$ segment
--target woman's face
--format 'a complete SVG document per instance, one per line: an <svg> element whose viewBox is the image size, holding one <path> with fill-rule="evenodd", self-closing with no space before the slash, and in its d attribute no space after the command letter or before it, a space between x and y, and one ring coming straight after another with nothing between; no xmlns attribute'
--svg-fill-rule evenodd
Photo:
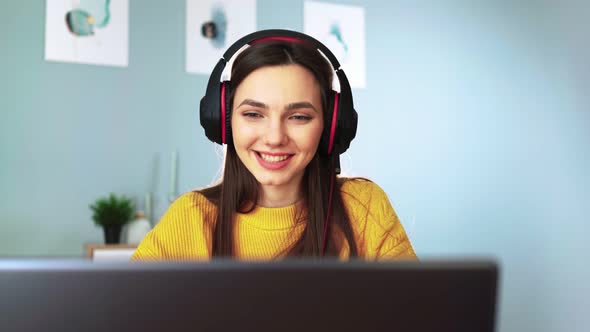
<svg viewBox="0 0 590 332"><path fill-rule="evenodd" d="M323 127L322 105L319 85L312 73L300 65L291 64L287 65L262 67L249 74L240 84L235 92L233 103L234 107L231 122L234 146L240 159L261 185L263 190L273 185L273 190L299 190L305 169L314 156L318 147Z"/></svg>

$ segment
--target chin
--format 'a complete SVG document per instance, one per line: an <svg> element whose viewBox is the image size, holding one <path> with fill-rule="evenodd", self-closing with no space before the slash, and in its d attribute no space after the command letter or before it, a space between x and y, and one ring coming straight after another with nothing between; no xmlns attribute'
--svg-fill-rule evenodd
<svg viewBox="0 0 590 332"><path fill-rule="evenodd" d="M272 178L264 177L260 178L256 177L257 180L261 185L274 186L282 185L288 183L288 181L284 179Z"/></svg>

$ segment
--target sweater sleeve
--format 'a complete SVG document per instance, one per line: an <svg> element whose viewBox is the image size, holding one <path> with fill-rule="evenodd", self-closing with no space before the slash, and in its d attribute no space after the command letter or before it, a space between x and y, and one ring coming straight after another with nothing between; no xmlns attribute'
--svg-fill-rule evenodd
<svg viewBox="0 0 590 332"><path fill-rule="evenodd" d="M201 193L190 192L183 195L173 202L163 216L158 224L145 236L132 256L132 261L169 260L201 260L210 258L211 230L211 222L210 217L213 213L214 207Z"/></svg>
<svg viewBox="0 0 590 332"><path fill-rule="evenodd" d="M372 260L413 259L417 258L411 243L386 193L376 184L370 181L362 179L353 179L345 182L342 188L344 201L348 201L350 219L358 229L357 245L359 246L359 254L363 255L365 259Z"/></svg>

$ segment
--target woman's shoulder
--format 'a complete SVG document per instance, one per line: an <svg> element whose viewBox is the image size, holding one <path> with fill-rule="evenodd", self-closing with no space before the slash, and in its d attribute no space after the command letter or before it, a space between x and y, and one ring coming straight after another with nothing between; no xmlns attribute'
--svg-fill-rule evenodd
<svg viewBox="0 0 590 332"><path fill-rule="evenodd" d="M371 224L378 224L382 226L395 215L393 208L387 195L383 189L373 181L363 178L351 178L344 179L340 189L343 202L352 220L356 220L363 223L372 220Z"/></svg>
<svg viewBox="0 0 590 332"><path fill-rule="evenodd" d="M201 191L197 190L195 190L182 194L173 201L172 206L183 207L190 207L192 208L197 207L201 207L205 205L215 205L210 201L209 201L205 195Z"/></svg>
<svg viewBox="0 0 590 332"><path fill-rule="evenodd" d="M215 218L216 206L212 203L199 191L195 190L181 195L172 202L160 220L142 241L133 257L134 260L151 259L197 259L209 257L210 241Z"/></svg>
<svg viewBox="0 0 590 332"><path fill-rule="evenodd" d="M378 259L386 259L406 257L415 259L416 255L401 223L385 191L378 184L366 179L352 178L354 179L345 179L341 186L342 198L349 215L353 228L357 234L358 243L362 248L361 252L367 257L374 257Z"/></svg>
<svg viewBox="0 0 590 332"><path fill-rule="evenodd" d="M209 199L201 190L192 190L194 191L187 192L181 195L175 200L171 204L169 208L169 212L174 213L183 213L187 211L192 211L193 213L197 211L203 214L207 214L215 212L217 208L216 204Z"/></svg>
<svg viewBox="0 0 590 332"><path fill-rule="evenodd" d="M217 213L217 209L216 205L209 201L205 195L198 190L194 190L181 195L174 200L167 209L155 228L162 230L169 230L184 229L187 227L203 227L206 225L212 225L215 219Z"/></svg>
<svg viewBox="0 0 590 332"><path fill-rule="evenodd" d="M344 178L340 179L341 185L340 191L342 192L344 201L348 198L353 198L362 202L366 202L375 198L387 198L386 194L382 188L374 182L368 179L355 177L356 178Z"/></svg>

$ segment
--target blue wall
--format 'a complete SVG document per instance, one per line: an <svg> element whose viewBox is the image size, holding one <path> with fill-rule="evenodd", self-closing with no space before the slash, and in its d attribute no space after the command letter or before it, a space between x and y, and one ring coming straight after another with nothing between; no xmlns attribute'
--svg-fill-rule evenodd
<svg viewBox="0 0 590 332"><path fill-rule="evenodd" d="M366 7L367 88L355 91L355 105L360 114L358 136L342 163L348 174L371 177L387 191L421 257L493 256L502 264L499 331L589 331L590 276L587 209L590 205L590 84L589 3L582 1L389 1L338 1ZM0 3L0 256L81 256L83 243L103 241L101 230L92 224L88 204L106 193L117 192L140 198L148 191L153 192L156 215L166 210L171 151L179 150L179 188L181 192L209 184L218 176L220 158L217 149L205 139L197 117L198 102L204 91L207 77L184 73L185 1L130 1L129 68L119 68L45 62L43 58L45 1L9 1ZM303 29L303 1L258 0L258 28Z"/></svg>

